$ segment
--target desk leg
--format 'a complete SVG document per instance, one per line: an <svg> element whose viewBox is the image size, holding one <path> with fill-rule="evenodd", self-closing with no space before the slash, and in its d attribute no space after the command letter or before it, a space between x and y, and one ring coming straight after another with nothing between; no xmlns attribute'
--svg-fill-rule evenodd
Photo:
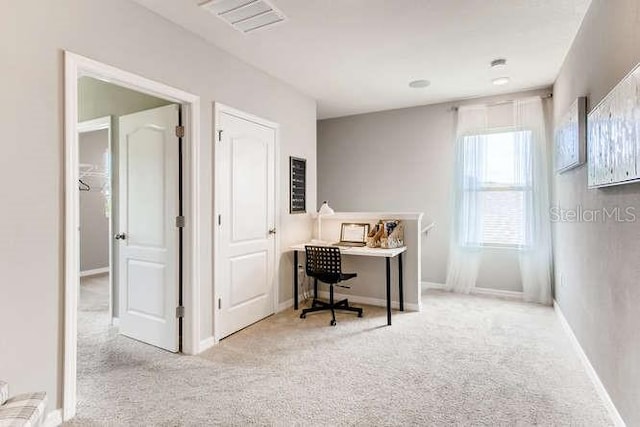
<svg viewBox="0 0 640 427"><path fill-rule="evenodd" d="M298 310L298 295L299 291L298 280L298 251L294 251L294 264L293 269L294 281L293 279L294 287L294 310Z"/></svg>
<svg viewBox="0 0 640 427"><path fill-rule="evenodd" d="M387 325L391 325L391 279L390 262L390 258L386 257L386 296L387 302L386 300L387 306Z"/></svg>
<svg viewBox="0 0 640 427"><path fill-rule="evenodd" d="M403 285L403 271L402 254L401 252L398 256L398 261L399 283L399 307L400 311L404 311Z"/></svg>

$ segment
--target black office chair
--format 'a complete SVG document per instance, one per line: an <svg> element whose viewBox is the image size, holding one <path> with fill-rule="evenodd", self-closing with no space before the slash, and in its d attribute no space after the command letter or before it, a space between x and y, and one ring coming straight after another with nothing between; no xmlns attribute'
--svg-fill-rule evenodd
<svg viewBox="0 0 640 427"><path fill-rule="evenodd" d="M315 295L311 307L302 310L300 317L304 319L308 313L321 311L330 310L332 315L332 319L329 325L336 326L335 313L336 309L358 313L358 317L362 317L363 313L362 308L350 307L347 299L336 302L334 300L334 285L346 288L350 288L348 286L340 285L338 283L357 277L357 273L342 273L341 268L341 256L339 248L335 247L319 246L305 246L306 258L306 275L314 278ZM317 280L329 284L330 288L330 298L328 303L317 299Z"/></svg>

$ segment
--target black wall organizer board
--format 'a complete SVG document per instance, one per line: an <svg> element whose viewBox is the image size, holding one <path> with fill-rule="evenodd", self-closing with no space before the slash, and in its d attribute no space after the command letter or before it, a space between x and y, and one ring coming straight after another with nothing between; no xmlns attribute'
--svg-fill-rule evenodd
<svg viewBox="0 0 640 427"><path fill-rule="evenodd" d="M306 213L306 159L290 157L290 213Z"/></svg>

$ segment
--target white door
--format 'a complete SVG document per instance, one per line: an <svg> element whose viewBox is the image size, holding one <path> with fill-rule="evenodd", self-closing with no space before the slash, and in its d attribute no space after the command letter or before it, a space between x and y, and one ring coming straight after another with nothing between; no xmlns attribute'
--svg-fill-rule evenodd
<svg viewBox="0 0 640 427"><path fill-rule="evenodd" d="M218 338L222 338L274 313L275 207L275 129L239 117L227 112L221 112L219 116L219 126L222 131L222 137L216 150L220 197L219 226L220 239L219 270L217 292L218 321L217 332Z"/></svg>
<svg viewBox="0 0 640 427"><path fill-rule="evenodd" d="M174 352L178 351L178 323L176 317L176 308L178 304L178 253L179 237L176 221L179 206L178 191L178 140L175 129L179 119L179 105L170 105L121 117L119 123L119 229L115 238L119 238L119 303L120 333L143 342Z"/></svg>

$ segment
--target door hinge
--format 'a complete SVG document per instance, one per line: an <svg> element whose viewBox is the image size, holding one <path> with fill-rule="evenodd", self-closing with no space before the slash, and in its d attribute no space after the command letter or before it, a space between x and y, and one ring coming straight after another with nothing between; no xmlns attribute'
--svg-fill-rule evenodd
<svg viewBox="0 0 640 427"><path fill-rule="evenodd" d="M218 225L221 225L221 215L218 215Z"/></svg>
<svg viewBox="0 0 640 427"><path fill-rule="evenodd" d="M222 136L223 130L218 130L218 140L219 142L222 141Z"/></svg>
<svg viewBox="0 0 640 427"><path fill-rule="evenodd" d="M175 131L176 137L181 138L183 138L185 134L185 130L184 126L178 125L177 127L176 125Z"/></svg>
<svg viewBox="0 0 640 427"><path fill-rule="evenodd" d="M185 226L185 217L183 216L176 216L176 227L180 228L184 228Z"/></svg>
<svg viewBox="0 0 640 427"><path fill-rule="evenodd" d="M221 298L218 298L218 309L221 309Z"/></svg>
<svg viewBox="0 0 640 427"><path fill-rule="evenodd" d="M176 309L176 318L183 318L185 313L185 309L184 306L177 306Z"/></svg>

